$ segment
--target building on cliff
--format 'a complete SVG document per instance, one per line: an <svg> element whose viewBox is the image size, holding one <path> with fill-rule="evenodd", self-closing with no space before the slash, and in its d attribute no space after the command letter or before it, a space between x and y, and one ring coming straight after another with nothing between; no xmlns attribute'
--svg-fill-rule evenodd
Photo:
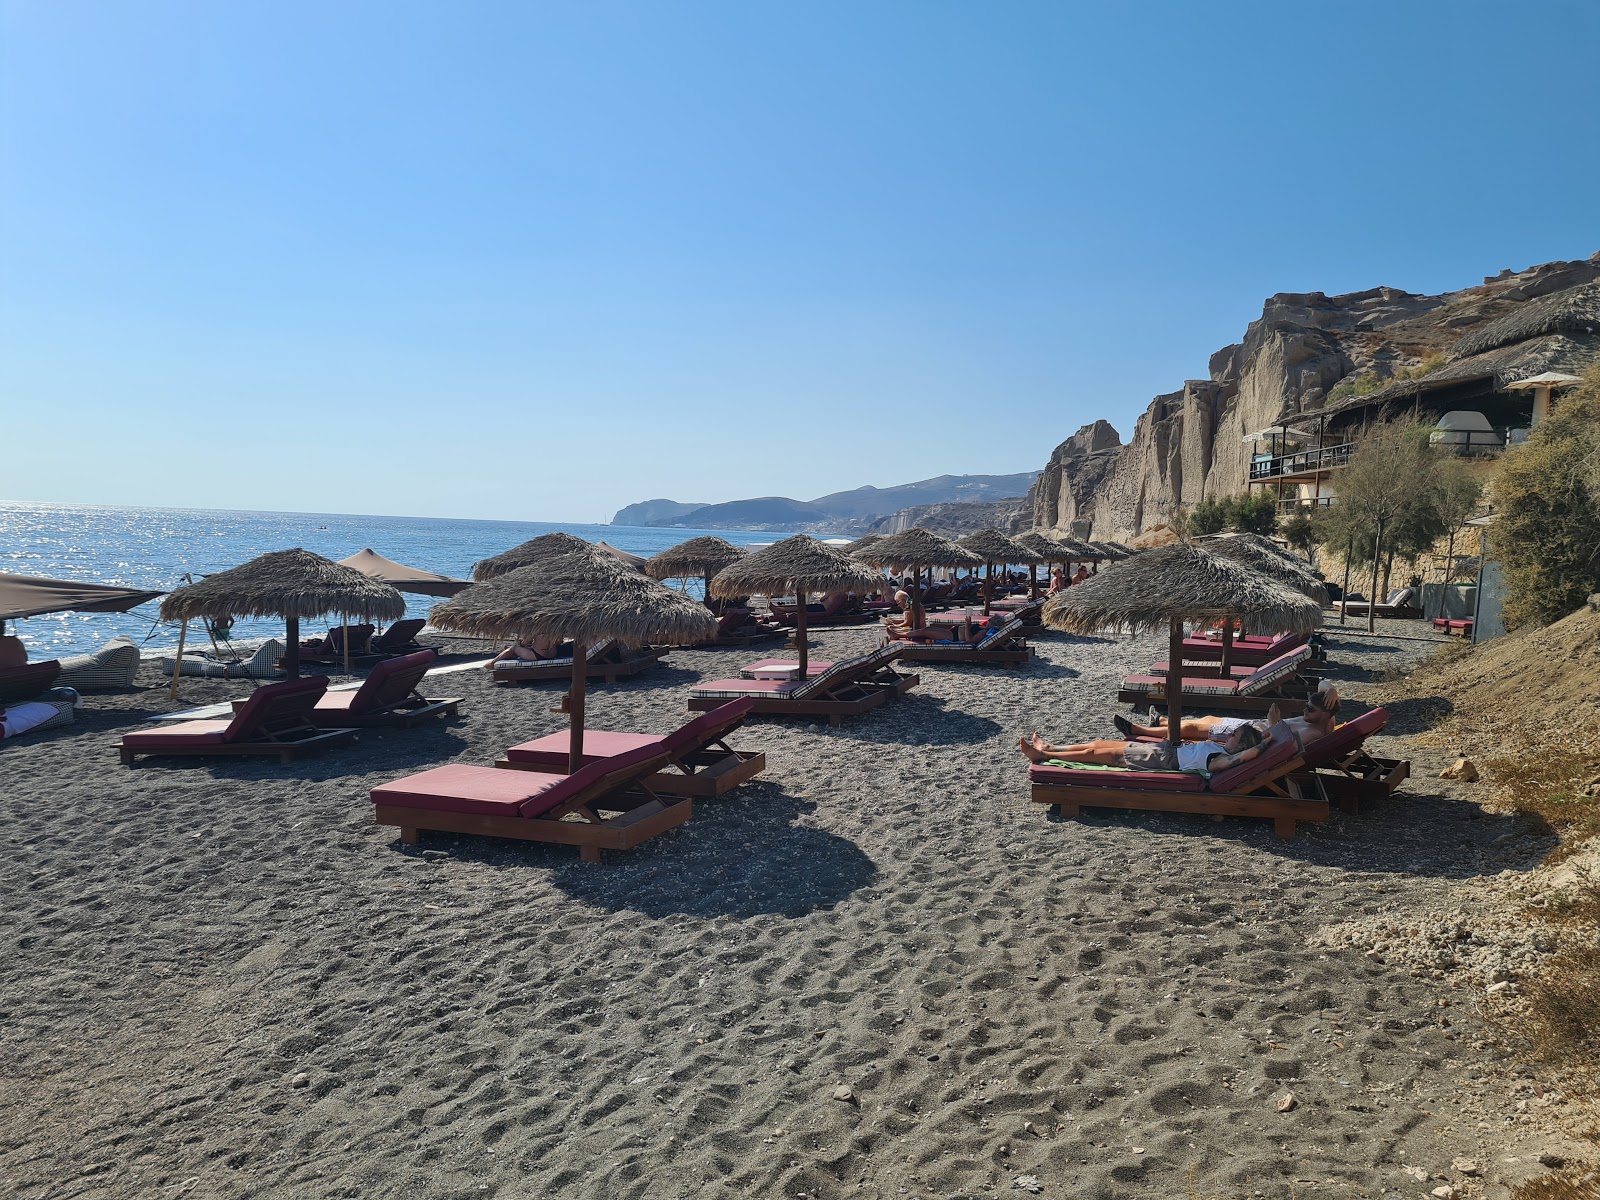
<svg viewBox="0 0 1600 1200"><path fill-rule="evenodd" d="M1201 501L1262 487L1281 488L1287 503L1325 499L1361 428L1387 416L1413 415L1435 423L1451 411L1479 413L1478 429L1441 429L1468 451L1492 450L1531 425L1538 397L1512 385L1544 372L1577 375L1600 354L1600 255L1588 259L1550 263L1486 278L1481 285L1438 295L1419 295L1387 287L1331 297L1320 292L1275 294L1240 341L1211 355L1208 375L1151 401L1126 442L1103 420L1085 426L1056 448L1027 498L1034 525L1061 528L1086 539L1132 541L1170 524L1174 514Z"/></svg>
<svg viewBox="0 0 1600 1200"><path fill-rule="evenodd" d="M1557 292L1469 333L1452 347L1446 362L1426 374L1399 380L1362 396L1350 396L1315 411L1293 415L1255 437L1265 440L1266 451L1253 455L1245 487L1275 490L1281 510L1331 503L1337 491L1337 473L1348 461L1364 429L1377 421L1404 420L1434 425L1434 443L1462 455L1488 458L1525 439L1529 430L1546 416L1562 390L1581 382L1581 373L1600 358L1600 283L1591 283Z"/></svg>

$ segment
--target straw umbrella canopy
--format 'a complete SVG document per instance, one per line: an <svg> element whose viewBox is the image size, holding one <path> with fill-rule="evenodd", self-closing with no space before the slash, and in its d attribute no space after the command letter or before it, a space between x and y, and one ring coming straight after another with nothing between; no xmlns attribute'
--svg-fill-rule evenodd
<svg viewBox="0 0 1600 1200"><path fill-rule="evenodd" d="M957 544L981 557L985 564L984 611L987 616L991 610L992 596L991 577L995 565L1025 564L1030 566L1030 584L1035 581L1035 568L1043 559L1041 555L1007 535L995 529L986 529L959 539Z"/></svg>
<svg viewBox="0 0 1600 1200"><path fill-rule="evenodd" d="M470 581L462 580L394 562L367 548L337 562L371 578L388 584L400 591L442 597L452 596L472 585Z"/></svg>
<svg viewBox="0 0 1600 1200"><path fill-rule="evenodd" d="M715 635L716 620L701 604L650 579L577 538L579 546L477 584L433 609L429 621L437 628L483 638L510 639L557 638L573 641L573 666L567 707L570 716L569 771L576 771L581 765L586 692L586 659L589 646L608 637L630 646L653 642L692 646Z"/></svg>
<svg viewBox="0 0 1600 1200"><path fill-rule="evenodd" d="M475 563L472 570L473 581L481 583L522 567L544 563L573 551L594 549L589 542L562 532L553 532L529 540L501 554Z"/></svg>
<svg viewBox="0 0 1600 1200"><path fill-rule="evenodd" d="M1207 543L1206 550L1241 563L1286 586L1298 591L1326 607L1329 601L1325 585L1302 563L1295 559L1283 556L1269 540L1259 535L1245 533Z"/></svg>
<svg viewBox="0 0 1600 1200"><path fill-rule="evenodd" d="M299 619L332 613L393 621L403 615L407 604L396 588L302 548L266 553L242 565L204 577L200 581L171 591L161 604L160 619L185 622L196 617L284 617L286 624L286 668L291 678L299 674Z"/></svg>
<svg viewBox="0 0 1600 1200"><path fill-rule="evenodd" d="M851 557L857 556L861 552L883 540L885 535L871 534L866 534L849 543L841 548L842 552Z"/></svg>
<svg viewBox="0 0 1600 1200"><path fill-rule="evenodd" d="M724 568L746 557L749 552L715 535L705 535L686 540L657 554L647 561L644 571L655 580L702 578L705 585L705 597L710 600L710 579Z"/></svg>
<svg viewBox="0 0 1600 1200"><path fill-rule="evenodd" d="M1181 728L1184 622L1242 618L1248 627L1312 631L1321 619L1323 607L1312 599L1234 561L1181 542L1140 553L1115 572L1099 575L1053 597L1045 606L1041 619L1050 627L1080 634L1107 628L1141 632L1167 628L1169 635L1167 683L1169 741L1178 742Z"/></svg>
<svg viewBox="0 0 1600 1200"><path fill-rule="evenodd" d="M921 528L914 528L884 538L854 555L858 560L878 567L898 570L911 569L916 576L924 566L930 570L934 567L974 567L983 561L979 556L952 541ZM912 627L921 627L921 604L914 601Z"/></svg>
<svg viewBox="0 0 1600 1200"><path fill-rule="evenodd" d="M737 597L755 594L781 594L792 588L797 596L797 617L798 679L805 680L808 667L808 650L806 634L806 594L811 591L866 590L879 586L881 578L847 555L801 533L749 554L725 567L710 580L710 594L719 597Z"/></svg>

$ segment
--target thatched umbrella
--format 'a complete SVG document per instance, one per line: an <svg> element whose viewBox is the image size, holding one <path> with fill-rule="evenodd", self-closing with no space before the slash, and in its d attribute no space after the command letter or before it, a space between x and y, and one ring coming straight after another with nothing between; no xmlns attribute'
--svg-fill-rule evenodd
<svg viewBox="0 0 1600 1200"><path fill-rule="evenodd" d="M1267 538L1254 534L1244 533L1209 541L1204 548L1209 552L1233 559L1305 595L1326 607L1329 601L1325 585L1311 571L1304 562L1285 553Z"/></svg>
<svg viewBox="0 0 1600 1200"><path fill-rule="evenodd" d="M957 544L981 557L985 563L984 612L986 616L990 613L992 600L992 573L995 565L1026 564L1030 567L1030 584L1036 585L1035 571L1037 564L1043 560L1039 554L998 530L986 529L959 539ZM1030 595L1037 589L1030 585Z"/></svg>
<svg viewBox="0 0 1600 1200"><path fill-rule="evenodd" d="M436 627L483 638L510 639L555 638L573 641L573 667L567 705L571 724L569 771L575 772L581 764L586 692L586 657L590 644L609 637L629 646L653 642L692 646L715 635L716 620L701 604L629 568L594 547L575 539L580 544L564 553L549 553L534 563L482 582L431 610L430 622Z"/></svg>
<svg viewBox="0 0 1600 1200"><path fill-rule="evenodd" d="M1179 741L1181 729L1184 621L1243 618L1248 626L1311 632L1322 617L1322 605L1238 563L1182 542L1140 553L1117 570L1089 580L1051 598L1041 614L1045 625L1080 634L1113 627L1139 632L1167 627L1169 634L1167 684L1170 741Z"/></svg>
<svg viewBox="0 0 1600 1200"><path fill-rule="evenodd" d="M553 532L534 538L500 554L474 564L472 574L474 582L483 582L526 566L537 565L578 550L593 550L591 544L572 535L561 532Z"/></svg>
<svg viewBox="0 0 1600 1200"><path fill-rule="evenodd" d="M781 594L793 587L797 601L798 679L805 680L807 671L806 600L809 591L865 590L877 586L882 579L840 551L801 533L749 554L724 568L710 580L710 594L720 597L737 597L760 593L770 595Z"/></svg>
<svg viewBox="0 0 1600 1200"><path fill-rule="evenodd" d="M716 573L747 556L748 551L714 535L705 535L687 540L657 554L647 561L644 571L655 580L702 578L704 582L706 599L710 600L710 581Z"/></svg>
<svg viewBox="0 0 1600 1200"><path fill-rule="evenodd" d="M171 591L161 604L160 619L186 622L195 617L284 617L286 624L286 669L291 678L299 674L299 619L327 614L394 620L405 614L405 600L395 588L307 550L297 548L264 554L237 567L208 575L200 581ZM174 690L179 676L174 672Z"/></svg>
<svg viewBox="0 0 1600 1200"><path fill-rule="evenodd" d="M371 578L388 584L400 591L442 597L452 596L472 585L470 581L462 580L397 563L382 556L368 548L339 561L339 565L349 567Z"/></svg>
<svg viewBox="0 0 1600 1200"><path fill-rule="evenodd" d="M864 550L883 540L884 535L866 534L840 548L842 552L848 556L854 557Z"/></svg>
<svg viewBox="0 0 1600 1200"><path fill-rule="evenodd" d="M853 556L858 560L874 566L898 570L910 569L918 577L922 567L927 566L930 576L933 567L974 567L982 561L979 556L949 540L921 528L914 528L884 538ZM923 614L920 602L914 600L911 628L921 627Z"/></svg>

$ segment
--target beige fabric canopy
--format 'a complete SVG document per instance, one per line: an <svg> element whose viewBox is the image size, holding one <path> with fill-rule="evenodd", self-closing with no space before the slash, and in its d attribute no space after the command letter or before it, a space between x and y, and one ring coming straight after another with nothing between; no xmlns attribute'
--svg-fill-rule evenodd
<svg viewBox="0 0 1600 1200"><path fill-rule="evenodd" d="M367 548L339 561L339 565L350 567L368 577L388 584L400 591L443 597L452 596L471 585L470 581L458 579L401 564L386 558Z"/></svg>
<svg viewBox="0 0 1600 1200"><path fill-rule="evenodd" d="M163 592L4 573L0 573L0 623L9 620L58 612L123 612L164 594Z"/></svg>

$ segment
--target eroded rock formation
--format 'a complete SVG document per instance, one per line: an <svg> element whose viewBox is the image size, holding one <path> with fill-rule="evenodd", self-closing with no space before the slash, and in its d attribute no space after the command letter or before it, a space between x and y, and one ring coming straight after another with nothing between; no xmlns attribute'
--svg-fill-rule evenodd
<svg viewBox="0 0 1600 1200"><path fill-rule="evenodd" d="M1253 446L1243 438L1290 415L1319 409L1342 379L1362 374L1381 382L1436 355L1442 355L1476 327L1514 312L1518 305L1600 278L1600 253L1587 260L1552 263L1486 278L1482 285L1436 296L1417 295L1386 287L1331 297L1319 292L1275 295L1266 301L1261 317L1249 325L1242 341L1211 356L1207 379L1186 381L1181 390L1154 398L1124 445L1111 425L1101 420L1085 426L1056 448L1029 496L1034 523L1069 528L1078 536L1129 541L1150 528L1168 523L1176 508L1243 491Z"/></svg>

